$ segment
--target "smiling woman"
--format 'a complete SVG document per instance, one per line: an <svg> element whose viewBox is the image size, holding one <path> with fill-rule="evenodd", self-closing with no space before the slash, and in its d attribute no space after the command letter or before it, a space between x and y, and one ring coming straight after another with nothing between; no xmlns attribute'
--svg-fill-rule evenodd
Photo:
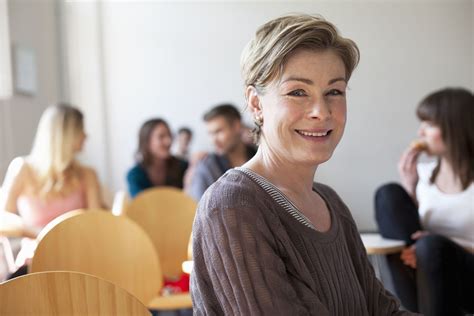
<svg viewBox="0 0 474 316"><path fill-rule="evenodd" d="M312 166L325 162L330 158L343 133L346 119L346 100L345 96L346 84L344 64L339 56L331 50L318 50L298 49L290 55L287 62L284 66L281 78L270 83L266 88L264 94L258 92L258 89L253 86L247 87L247 95L249 102L249 106L255 117L262 117L264 123L261 129L264 143L271 146L274 158L288 160L289 163L302 163Z"/></svg>
<svg viewBox="0 0 474 316"><path fill-rule="evenodd" d="M129 170L126 177L129 193L131 197L135 197L138 193L155 186L171 186L179 188L183 188L183 180L184 174L188 166L187 162L171 155L172 135L171 130L167 122L160 118L155 118L146 121L140 128L138 139L138 148L136 156L137 164Z"/></svg>
<svg viewBox="0 0 474 316"><path fill-rule="evenodd" d="M192 276L192 291L195 314L201 315L410 315L399 310L399 303L378 281L369 262L353 219L347 207L334 191L327 186L313 181L317 167L331 157L343 134L346 120L346 85L359 59L359 52L355 43L340 36L334 25L319 16L301 15L288 15L268 22L261 27L243 52L241 65L248 108L253 114L260 145L256 155L240 168L231 169L210 188L200 201L193 229L194 270Z"/></svg>

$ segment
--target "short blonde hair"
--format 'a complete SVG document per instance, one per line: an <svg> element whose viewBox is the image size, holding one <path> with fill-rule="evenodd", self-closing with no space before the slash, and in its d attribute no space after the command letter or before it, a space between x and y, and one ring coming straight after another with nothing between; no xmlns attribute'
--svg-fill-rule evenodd
<svg viewBox="0 0 474 316"><path fill-rule="evenodd" d="M301 14L293 14L283 16L268 22L261 26L257 31L253 39L248 43L243 52L241 58L241 70L244 81L245 87L252 86L256 88L258 92L263 92L268 84L273 80L280 77L284 65L291 53L300 48L314 50L324 50L328 49L332 50L340 56L345 66L347 81L351 77L352 73L359 61L360 56L358 47L352 40L342 37L335 26L320 16Z"/></svg>
<svg viewBox="0 0 474 316"><path fill-rule="evenodd" d="M75 146L83 130L83 115L80 110L67 104L59 104L47 108L44 112L40 120L34 142L33 147L28 159L37 175L39 184L39 195L44 196L50 193L60 193L64 187L66 179L66 171L73 178L77 176L77 166L75 158Z"/></svg>

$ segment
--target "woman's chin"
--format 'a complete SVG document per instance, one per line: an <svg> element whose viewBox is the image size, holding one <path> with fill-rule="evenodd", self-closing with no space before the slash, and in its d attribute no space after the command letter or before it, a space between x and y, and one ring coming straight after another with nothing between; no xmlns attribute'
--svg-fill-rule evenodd
<svg viewBox="0 0 474 316"><path fill-rule="evenodd" d="M160 153L159 155L155 155L155 157L156 159L165 160L169 159L171 157L171 153Z"/></svg>
<svg viewBox="0 0 474 316"><path fill-rule="evenodd" d="M331 158L332 154L333 153L329 154L325 154L311 155L307 155L303 158L300 161L300 163L305 165L312 166L317 166L326 162Z"/></svg>

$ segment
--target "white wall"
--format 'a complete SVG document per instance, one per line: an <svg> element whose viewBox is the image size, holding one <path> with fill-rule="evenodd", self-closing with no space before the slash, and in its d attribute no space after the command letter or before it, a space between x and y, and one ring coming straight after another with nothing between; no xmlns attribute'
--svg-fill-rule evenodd
<svg viewBox="0 0 474 316"><path fill-rule="evenodd" d="M18 94L7 100L0 100L0 184L3 179L4 172L12 158L19 155L24 155L29 153L39 118L46 106L59 100L61 94L60 79L60 68L58 60L59 54L56 19L57 15L56 4L53 0L9 0L8 5L10 38L12 49L17 46L30 49L35 53L37 69L37 93L31 96Z"/></svg>
<svg viewBox="0 0 474 316"><path fill-rule="evenodd" d="M10 98L12 95L11 56L10 41L8 11L7 0L0 0L0 99Z"/></svg>
<svg viewBox="0 0 474 316"><path fill-rule="evenodd" d="M107 120L105 113L106 107L104 95L102 60L102 38L100 12L100 5L98 1L81 2L60 0L59 7L61 18L60 22L62 30L61 35L63 70L65 85L64 91L65 99L81 109L85 116L85 127L88 137L80 160L84 163L92 166L97 170L102 183L108 184L108 155ZM104 193L108 195L107 189Z"/></svg>
<svg viewBox="0 0 474 316"><path fill-rule="evenodd" d="M164 116L175 129L182 125L192 126L196 133L194 148L210 148L201 118L203 112L216 103L230 101L243 106L242 85L239 70L239 59L241 50L259 25L270 19L289 12L320 13L338 26L344 35L355 40L360 47L362 60L351 81L348 97L349 118L345 136L333 158L318 170L317 180L330 184L339 192L350 207L361 229L371 229L375 227L373 220L373 193L377 186L387 181L397 179L396 164L400 153L416 134L417 122L414 113L417 102L428 92L449 85L473 88L473 1L426 1L342 2L314 1L312 2L271 3L266 2L208 3L105 2L102 8L102 18L108 126L110 157L110 183L114 189L124 188L124 174L133 163L132 156L136 146L137 130L143 121L152 116Z"/></svg>

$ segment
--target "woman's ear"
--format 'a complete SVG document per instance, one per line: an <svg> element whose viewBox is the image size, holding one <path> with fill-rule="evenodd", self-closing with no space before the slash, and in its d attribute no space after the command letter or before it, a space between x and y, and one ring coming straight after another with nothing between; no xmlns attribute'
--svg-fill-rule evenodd
<svg viewBox="0 0 474 316"><path fill-rule="evenodd" d="M260 99L260 97L257 90L254 86L249 85L246 90L245 96L246 96L247 105L250 110L250 111L254 117L258 117L262 116L262 109Z"/></svg>

